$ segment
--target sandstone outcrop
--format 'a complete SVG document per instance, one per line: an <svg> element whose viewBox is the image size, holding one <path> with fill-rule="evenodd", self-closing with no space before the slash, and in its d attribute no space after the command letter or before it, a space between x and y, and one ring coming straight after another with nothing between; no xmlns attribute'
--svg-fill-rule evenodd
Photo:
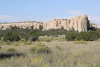
<svg viewBox="0 0 100 67"><path fill-rule="evenodd" d="M39 29L40 24L42 27L43 25L43 30L42 28L43 31L51 29L61 29L62 27L67 30L69 30L73 28L74 28L75 32L76 31L82 32L81 31L87 32L87 30L90 26L91 27L90 21L88 20L88 16L86 15L80 15L82 16L77 16L73 18L65 19L55 19L45 22L41 23L34 21L21 22L13 23L4 23L0 24L0 29L4 30L8 28L10 28L10 26L15 26L16 24L17 27L24 28L24 29L28 27L30 29L31 26L34 26L34 29ZM98 28L100 28L100 27L96 25L91 25Z"/></svg>
<svg viewBox="0 0 100 67"><path fill-rule="evenodd" d="M31 26L34 26L34 29L39 29L39 25L41 25L42 27L43 23L41 23L33 21L27 21L25 22L11 22L13 23L9 22L11 23L6 23L0 24L0 30L2 27L2 30L4 30L8 28L10 29L10 26L14 27L15 26L25 29L25 28L29 28L29 30Z"/></svg>
<svg viewBox="0 0 100 67"><path fill-rule="evenodd" d="M78 32L82 31L87 32L87 27L89 26L89 22L88 17L87 15L83 15L81 16L77 16L71 19L64 19L66 20L60 19L54 19L50 21L44 22L43 25L43 31L51 29L60 29L62 27L67 30L69 30L73 28L74 28L75 31L80 31Z"/></svg>
<svg viewBox="0 0 100 67"><path fill-rule="evenodd" d="M95 24L90 24L90 27L94 27L99 29L100 27L100 26L99 26Z"/></svg>

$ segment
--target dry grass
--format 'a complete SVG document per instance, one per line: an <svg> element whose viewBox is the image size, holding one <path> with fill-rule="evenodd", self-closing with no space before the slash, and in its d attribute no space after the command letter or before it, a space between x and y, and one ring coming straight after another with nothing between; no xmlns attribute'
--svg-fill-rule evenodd
<svg viewBox="0 0 100 67"><path fill-rule="evenodd" d="M1 59L0 62L0 67L100 67L100 42L94 41L89 41L88 40L87 45L83 44L73 44L73 41L62 41L58 42L60 41L44 42L40 42L36 41L38 42L31 42L36 44L34 45L23 45L22 46L23 42L19 42L19 46L5 45L0 46L3 47L0 50L0 52L2 52L6 53L6 50L4 50L10 47L15 48L17 52L24 53L26 54L24 58L24 56L16 57L13 56L9 58ZM43 44L49 47L52 51L52 53L48 54L38 54L32 53L28 50L32 47L37 45L39 44ZM61 50L59 50L54 47L59 46L61 47Z"/></svg>

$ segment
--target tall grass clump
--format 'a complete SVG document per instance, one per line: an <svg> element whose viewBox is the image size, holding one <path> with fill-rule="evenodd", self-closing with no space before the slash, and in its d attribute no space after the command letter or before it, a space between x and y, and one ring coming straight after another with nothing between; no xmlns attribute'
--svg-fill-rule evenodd
<svg viewBox="0 0 100 67"><path fill-rule="evenodd" d="M44 65L41 67L51 67L48 65Z"/></svg>
<svg viewBox="0 0 100 67"><path fill-rule="evenodd" d="M100 38L99 37L97 41L100 42Z"/></svg>
<svg viewBox="0 0 100 67"><path fill-rule="evenodd" d="M11 45L11 42L10 41L6 41L5 44L7 45Z"/></svg>
<svg viewBox="0 0 100 67"><path fill-rule="evenodd" d="M24 39L19 40L22 42L23 42L26 40Z"/></svg>
<svg viewBox="0 0 100 67"><path fill-rule="evenodd" d="M50 48L44 45L36 45L38 46L31 47L30 50L31 52L38 53L50 53L51 52Z"/></svg>
<svg viewBox="0 0 100 67"><path fill-rule="evenodd" d="M61 50L61 46L55 46L56 49Z"/></svg>
<svg viewBox="0 0 100 67"><path fill-rule="evenodd" d="M6 52L13 52L17 51L13 48L10 48L6 49Z"/></svg>
<svg viewBox="0 0 100 67"><path fill-rule="evenodd" d="M0 45L5 45L2 43L0 43Z"/></svg>
<svg viewBox="0 0 100 67"><path fill-rule="evenodd" d="M19 43L16 42L11 45L15 46L19 46Z"/></svg>
<svg viewBox="0 0 100 67"><path fill-rule="evenodd" d="M28 41L26 43L25 41L23 45L31 45L32 43Z"/></svg>

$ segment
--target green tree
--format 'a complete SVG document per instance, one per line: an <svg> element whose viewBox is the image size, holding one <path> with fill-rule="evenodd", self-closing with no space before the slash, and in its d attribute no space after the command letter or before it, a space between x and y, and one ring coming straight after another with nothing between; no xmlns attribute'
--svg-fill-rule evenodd
<svg viewBox="0 0 100 67"><path fill-rule="evenodd" d="M76 36L76 40L79 40L83 39L84 41L88 41L88 35L90 35L86 33L88 32L84 32L82 31Z"/></svg>
<svg viewBox="0 0 100 67"><path fill-rule="evenodd" d="M15 32L13 35L11 31L7 32L6 32L3 37L3 41L8 41L6 40L12 41L16 41L20 40L20 38Z"/></svg>
<svg viewBox="0 0 100 67"><path fill-rule="evenodd" d="M34 28L33 24L30 28L32 31Z"/></svg>
<svg viewBox="0 0 100 67"><path fill-rule="evenodd" d="M66 34L65 39L68 41L73 41L76 37L78 34L79 33L70 32Z"/></svg>
<svg viewBox="0 0 100 67"><path fill-rule="evenodd" d="M41 25L39 25L39 30L42 30L43 28L43 26Z"/></svg>
<svg viewBox="0 0 100 67"><path fill-rule="evenodd" d="M10 40L11 42L11 38L12 34L10 30L9 32L6 32L3 37L3 41L5 41Z"/></svg>
<svg viewBox="0 0 100 67"><path fill-rule="evenodd" d="M32 42L33 41L37 40L39 36L36 32L32 31L30 31L30 37L32 38Z"/></svg>
<svg viewBox="0 0 100 67"><path fill-rule="evenodd" d="M20 39L20 38L15 32L11 37L11 41L19 41Z"/></svg>
<svg viewBox="0 0 100 67"><path fill-rule="evenodd" d="M65 28L62 26L61 29L62 30Z"/></svg>

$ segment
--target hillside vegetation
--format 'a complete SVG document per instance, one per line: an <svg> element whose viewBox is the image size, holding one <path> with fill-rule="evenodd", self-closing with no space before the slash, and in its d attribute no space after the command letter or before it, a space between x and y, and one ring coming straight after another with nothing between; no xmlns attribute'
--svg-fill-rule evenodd
<svg viewBox="0 0 100 67"><path fill-rule="evenodd" d="M63 29L59 29L55 30L53 29L46 31L37 30L33 30L26 28L27 29L22 29L15 27L15 28L4 30L0 30L0 63L0 67L100 67L100 46L100 33L99 31L95 31L81 32L80 33L77 31L72 30L68 31Z"/></svg>

